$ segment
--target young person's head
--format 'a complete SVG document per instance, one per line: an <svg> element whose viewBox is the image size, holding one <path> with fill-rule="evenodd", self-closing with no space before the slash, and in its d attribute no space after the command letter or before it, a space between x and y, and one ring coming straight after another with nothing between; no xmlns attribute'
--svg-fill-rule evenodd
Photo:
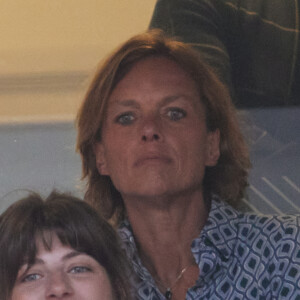
<svg viewBox="0 0 300 300"><path fill-rule="evenodd" d="M217 77L207 66L196 51L190 46L172 39L157 31L151 31L132 37L107 58L96 74L86 96L78 116L78 138L77 147L81 154L83 163L83 177L87 177L88 185L86 199L92 203L94 207L99 207L107 219L114 218L120 221L124 217L125 209L121 191L117 186L113 176L107 176L98 171L101 167L97 162L97 145L104 143L103 139L104 127L112 100L112 96L119 86L131 73L136 66L147 60L156 61L160 59L165 62L169 61L188 76L190 85L194 85L198 96L198 100L204 108L207 131L211 133L218 131L220 136L219 145L219 157L215 164L206 168L202 183L204 192L208 195L213 192L232 204L236 204L241 198L247 184L248 170L250 166L247 148L240 131L234 108L227 90ZM124 155L124 151L128 148L130 141L124 137L124 142L119 149L119 156ZM150 68L144 70L138 79L146 81ZM155 96L156 91L154 87L151 91L145 91L145 97ZM158 74L162 67L156 64ZM187 131L194 129L192 125ZM106 156L111 154L106 152Z"/></svg>
<svg viewBox="0 0 300 300"><path fill-rule="evenodd" d="M1 300L27 300L55 298L63 299L98 300L129 299L129 286L127 280L127 264L114 229L93 209L86 203L72 196L53 192L45 201L38 194L33 194L14 203L0 216L0 280Z"/></svg>

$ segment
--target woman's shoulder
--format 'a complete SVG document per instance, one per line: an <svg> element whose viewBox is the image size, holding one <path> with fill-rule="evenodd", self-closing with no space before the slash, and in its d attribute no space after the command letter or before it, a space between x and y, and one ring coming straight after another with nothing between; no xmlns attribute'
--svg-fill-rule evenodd
<svg viewBox="0 0 300 300"><path fill-rule="evenodd" d="M261 253L267 257L272 256L273 258L280 257L281 259L286 258L288 259L294 257L300 265L300 215L267 215L245 214L240 214L237 218L236 222L237 234L239 244L257 251L257 253Z"/></svg>
<svg viewBox="0 0 300 300"><path fill-rule="evenodd" d="M252 214L246 213L248 214L240 214L238 218L237 226L241 236L250 239L259 233L266 236L269 239L274 242L278 242L283 239L287 239L288 238L297 240L297 238L300 243L300 215L260 215Z"/></svg>
<svg viewBox="0 0 300 300"><path fill-rule="evenodd" d="M300 215L264 215L248 213L242 213L236 210L229 205L222 201L214 199L210 215L211 218L217 221L222 219L224 223L230 224L230 227L235 229L236 236L240 243L251 246L257 245L262 247L268 245L272 248L278 250L280 246L285 249L288 248L287 244L291 245L293 244L298 247L300 252Z"/></svg>

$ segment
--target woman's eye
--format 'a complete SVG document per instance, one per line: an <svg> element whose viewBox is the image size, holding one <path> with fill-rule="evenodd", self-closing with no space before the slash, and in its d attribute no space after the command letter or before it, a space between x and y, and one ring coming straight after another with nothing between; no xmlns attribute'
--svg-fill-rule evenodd
<svg viewBox="0 0 300 300"><path fill-rule="evenodd" d="M185 117L186 116L186 112L183 110L179 108L171 108L167 113L168 117L173 121L177 121Z"/></svg>
<svg viewBox="0 0 300 300"><path fill-rule="evenodd" d="M122 114L116 118L116 122L122 125L129 125L134 121L134 117L133 114L129 113L126 113Z"/></svg>
<svg viewBox="0 0 300 300"><path fill-rule="evenodd" d="M75 266L77 267L73 267L70 271L70 273L74 274L81 273L90 272L91 270L90 268L83 266Z"/></svg>
<svg viewBox="0 0 300 300"><path fill-rule="evenodd" d="M29 274L25 276L24 277L22 280L22 282L30 282L35 281L41 278L42 276L38 274Z"/></svg>

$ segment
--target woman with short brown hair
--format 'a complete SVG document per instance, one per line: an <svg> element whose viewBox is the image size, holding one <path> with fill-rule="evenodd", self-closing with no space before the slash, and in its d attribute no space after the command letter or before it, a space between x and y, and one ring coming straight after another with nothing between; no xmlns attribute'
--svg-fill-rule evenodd
<svg viewBox="0 0 300 300"><path fill-rule="evenodd" d="M116 223L130 262L134 270L132 282L137 300L170 299L174 300L217 299L295 299L300 296L298 285L300 262L300 241L299 220L295 217L264 217L240 213L228 204L238 205L244 195L250 165L248 151L238 125L236 114L227 90L190 46L169 38L157 31L150 31L131 38L109 56L96 73L78 116L78 146L83 162L83 176L88 179L85 198L107 218Z"/></svg>

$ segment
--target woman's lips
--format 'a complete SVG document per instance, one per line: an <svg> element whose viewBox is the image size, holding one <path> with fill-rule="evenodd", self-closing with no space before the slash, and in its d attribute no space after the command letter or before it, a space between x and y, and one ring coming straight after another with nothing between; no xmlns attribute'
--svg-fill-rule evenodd
<svg viewBox="0 0 300 300"><path fill-rule="evenodd" d="M137 167L146 164L161 164L170 163L171 161L172 160L168 157L163 155L144 155L136 160L134 165Z"/></svg>

